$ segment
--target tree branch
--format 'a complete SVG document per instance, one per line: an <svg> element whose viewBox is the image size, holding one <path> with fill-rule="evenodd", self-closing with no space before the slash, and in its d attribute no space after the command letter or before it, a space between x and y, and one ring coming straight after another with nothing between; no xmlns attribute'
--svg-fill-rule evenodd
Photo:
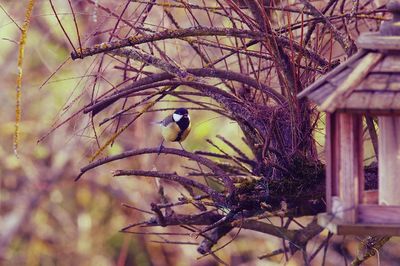
<svg viewBox="0 0 400 266"><path fill-rule="evenodd" d="M186 151L177 149L163 147L160 152L160 148L148 148L137 150L132 150L124 152L120 154L103 158L89 164L81 169L81 173L74 179L77 181L88 171L95 168L107 163L114 161L119 160L130 157L135 156L146 154L154 154L158 153L171 154L187 158L195 161L207 167L214 172L217 176L221 177L222 180L229 193L233 192L234 188L233 182L225 172L221 169L212 161L208 159Z"/></svg>
<svg viewBox="0 0 400 266"><path fill-rule="evenodd" d="M124 47L163 40L172 39L180 39L189 37L212 36L223 36L245 38L257 40L266 40L264 38L273 36L279 43L288 48L292 46L295 51L300 53L321 65L321 66L325 66L329 64L328 62L317 54L284 37L273 34L241 29L231 28L205 27L192 27L190 28L171 30L166 30L150 35L144 35L140 36L134 35L127 38L115 41L98 44L91 47L80 49L76 52L71 52L71 58L74 60L101 53L110 52L110 51Z"/></svg>
<svg viewBox="0 0 400 266"><path fill-rule="evenodd" d="M217 201L221 201L223 195L215 190L206 185L190 179L179 175L175 173L164 173L156 171L131 170L115 170L113 173L114 176L140 176L153 177L160 178L172 181L184 185L194 187L202 191L207 194L212 198Z"/></svg>

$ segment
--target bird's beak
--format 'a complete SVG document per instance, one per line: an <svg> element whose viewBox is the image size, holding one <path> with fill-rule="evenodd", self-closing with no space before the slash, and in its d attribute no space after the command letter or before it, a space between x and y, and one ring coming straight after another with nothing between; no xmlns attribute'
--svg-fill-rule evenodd
<svg viewBox="0 0 400 266"><path fill-rule="evenodd" d="M188 117L188 114L186 114L182 115L186 118Z"/></svg>

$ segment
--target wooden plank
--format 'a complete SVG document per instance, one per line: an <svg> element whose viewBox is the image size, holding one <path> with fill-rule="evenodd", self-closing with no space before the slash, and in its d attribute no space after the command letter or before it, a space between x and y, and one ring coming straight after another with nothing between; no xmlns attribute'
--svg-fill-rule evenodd
<svg viewBox="0 0 400 266"><path fill-rule="evenodd" d="M321 213L317 215L318 220L318 224L323 227L327 229L333 233L339 235L371 235L382 236L387 235L396 236L400 236L400 226L392 224L393 225L383 224L347 224L333 215L325 213Z"/></svg>
<svg viewBox="0 0 400 266"><path fill-rule="evenodd" d="M394 111L396 110L400 110L400 94L399 92L397 93L396 94L390 107L390 109Z"/></svg>
<svg viewBox="0 0 400 266"><path fill-rule="evenodd" d="M367 205L359 205L357 209L358 209L358 217L360 223L377 224L395 224L400 227L400 206L386 206L371 204Z"/></svg>
<svg viewBox="0 0 400 266"><path fill-rule="evenodd" d="M382 61L374 70L375 73L375 71L392 73L393 72L398 72L400 75L400 55L393 54L389 54L385 56L385 57Z"/></svg>
<svg viewBox="0 0 400 266"><path fill-rule="evenodd" d="M313 91L316 90L323 84L332 77L333 77L353 63L358 60L367 53L367 51L362 49L361 48L358 52L350 57L344 62L328 73L320 78L316 80L316 81L299 93L297 97L300 98L307 96ZM313 100L312 98L309 99Z"/></svg>
<svg viewBox="0 0 400 266"><path fill-rule="evenodd" d="M367 79L364 80L355 88L353 93L355 92L359 92L365 90L365 86L367 83L366 84Z"/></svg>
<svg viewBox="0 0 400 266"><path fill-rule="evenodd" d="M356 92L361 91L365 89L365 85L367 81L367 79L366 79L362 81L361 82L354 90Z"/></svg>
<svg viewBox="0 0 400 266"><path fill-rule="evenodd" d="M372 99L373 94L366 92L361 92L355 91L345 100L340 104L339 103L338 108L358 109L360 109L364 110L368 109L369 104Z"/></svg>
<svg viewBox="0 0 400 266"><path fill-rule="evenodd" d="M344 82L347 77L354 69L352 68L345 68L343 71L339 72L339 73L328 80L326 81L328 81L336 87L337 87L342 83Z"/></svg>
<svg viewBox="0 0 400 266"><path fill-rule="evenodd" d="M388 89L394 91L400 91L400 73L396 74L392 74L390 75ZM400 60L398 64L400 65Z"/></svg>
<svg viewBox="0 0 400 266"><path fill-rule="evenodd" d="M333 122L334 128L331 128L332 140L333 142L331 148L333 149L332 152L332 168L333 166L332 173L332 178L331 182L332 188L332 197L335 196L339 196L339 190L340 168L340 129L341 127L339 118L340 114L339 112L335 112L334 118ZM328 113L325 114L328 115Z"/></svg>
<svg viewBox="0 0 400 266"><path fill-rule="evenodd" d="M381 109L390 109L390 105L391 106L393 101L396 94L395 93L390 91L386 91L382 92L376 91L371 97L371 101L369 102L368 109L372 109L376 110Z"/></svg>
<svg viewBox="0 0 400 266"><path fill-rule="evenodd" d="M348 97L351 93L361 82L368 74L370 70L377 64L382 57L382 53L375 53L371 52L366 55L361 60L352 72L351 72L343 83L325 100L323 104L320 105L320 110L329 112L333 112L336 108L338 104L343 102L344 99Z"/></svg>
<svg viewBox="0 0 400 266"><path fill-rule="evenodd" d="M385 54L379 63L372 69L371 70L370 72L373 73L379 73L383 71L381 71L383 62L386 58L386 54Z"/></svg>
<svg viewBox="0 0 400 266"><path fill-rule="evenodd" d="M383 36L379 34L381 33L362 33L358 38L356 42L357 46L358 47L364 49L370 49L374 50L378 49L383 50L400 50L400 43L399 39L400 39L398 36Z"/></svg>
<svg viewBox="0 0 400 266"><path fill-rule="evenodd" d="M358 197L356 204L360 204L362 199L362 195L364 195L365 187L364 154L363 121L363 116L359 115L353 114L354 119L353 120L354 134L353 139L354 137L354 159L355 163L354 168L355 173L354 173L357 184L355 184L355 189L357 192L356 197ZM358 217L355 218L358 219Z"/></svg>
<svg viewBox="0 0 400 266"><path fill-rule="evenodd" d="M368 190L363 192L362 198L360 202L362 202L362 204L378 204L378 201L379 193L377 189L375 190Z"/></svg>
<svg viewBox="0 0 400 266"><path fill-rule="evenodd" d="M337 129L338 124L335 122L337 117L337 112L331 114L329 113L326 114L326 128L325 145L326 167L326 197L327 211L332 213L332 197L337 195L338 167L338 152L337 148L339 140L338 139L338 127Z"/></svg>
<svg viewBox="0 0 400 266"><path fill-rule="evenodd" d="M319 89L314 91L309 94L308 98L313 100L315 103L319 104L323 102L335 89L335 88L332 84L328 83L324 83Z"/></svg>
<svg viewBox="0 0 400 266"><path fill-rule="evenodd" d="M378 138L379 142L379 159L378 163L379 189L379 203L387 205L400 205L400 196L398 190L399 179L398 175L400 167L400 117L392 116L382 116L377 118L378 120L380 133Z"/></svg>
<svg viewBox="0 0 400 266"><path fill-rule="evenodd" d="M400 115L400 109L389 109L391 110L385 109L375 110L371 109L359 108L350 108L342 107L344 108L339 108L338 111L343 112L345 112L364 115L365 114L377 116L396 116Z"/></svg>
<svg viewBox="0 0 400 266"><path fill-rule="evenodd" d="M339 119L340 127L339 132L340 144L339 151L340 155L339 168L339 196L343 203L343 213L337 215L343 220L350 223L354 223L357 218L356 208L359 202L359 183L363 178L364 172L363 167L362 119L360 115L344 113L339 113Z"/></svg>
<svg viewBox="0 0 400 266"><path fill-rule="evenodd" d="M388 89L389 83L390 74L389 74L370 73L367 77L356 89L357 91L370 90L378 90L380 91Z"/></svg>

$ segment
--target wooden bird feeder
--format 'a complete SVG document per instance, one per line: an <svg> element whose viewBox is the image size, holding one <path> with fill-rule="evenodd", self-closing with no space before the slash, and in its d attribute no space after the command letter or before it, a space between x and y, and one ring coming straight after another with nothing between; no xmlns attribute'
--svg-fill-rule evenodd
<svg viewBox="0 0 400 266"><path fill-rule="evenodd" d="M327 213L319 214L318 219L319 224L327 228L333 233L345 235L349 234L360 235L400 235L400 1L392 1L386 6L393 14L393 21L383 22L379 33L368 33L361 35L357 41L360 51L349 59L300 93L299 97L307 97L316 103L321 111L326 111L326 193ZM379 132L378 137L378 190L365 190L363 158L363 115L369 115L378 117Z"/></svg>

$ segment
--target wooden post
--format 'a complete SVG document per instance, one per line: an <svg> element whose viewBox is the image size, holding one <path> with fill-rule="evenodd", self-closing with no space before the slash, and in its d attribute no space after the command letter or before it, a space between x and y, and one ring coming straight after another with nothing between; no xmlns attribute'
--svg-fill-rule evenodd
<svg viewBox="0 0 400 266"><path fill-rule="evenodd" d="M389 116L385 117L378 117L379 121L379 172L379 203L383 205L400 205L400 195L399 191L400 179L399 172L400 174L400 117Z"/></svg>
<svg viewBox="0 0 400 266"><path fill-rule="evenodd" d="M365 186L359 182L364 180L363 161L363 150L362 127L362 119L360 115L344 113L339 113L339 119L340 127L339 131L340 145L339 155L340 159L339 174L339 196L341 200L341 213L336 213L337 216L347 223L357 223L357 207L359 203L360 189Z"/></svg>
<svg viewBox="0 0 400 266"><path fill-rule="evenodd" d="M327 212L331 213L334 212L333 207L332 197L338 196L339 169L339 125L338 116L336 112L334 113L326 113L326 137L325 141L326 167L326 198Z"/></svg>

